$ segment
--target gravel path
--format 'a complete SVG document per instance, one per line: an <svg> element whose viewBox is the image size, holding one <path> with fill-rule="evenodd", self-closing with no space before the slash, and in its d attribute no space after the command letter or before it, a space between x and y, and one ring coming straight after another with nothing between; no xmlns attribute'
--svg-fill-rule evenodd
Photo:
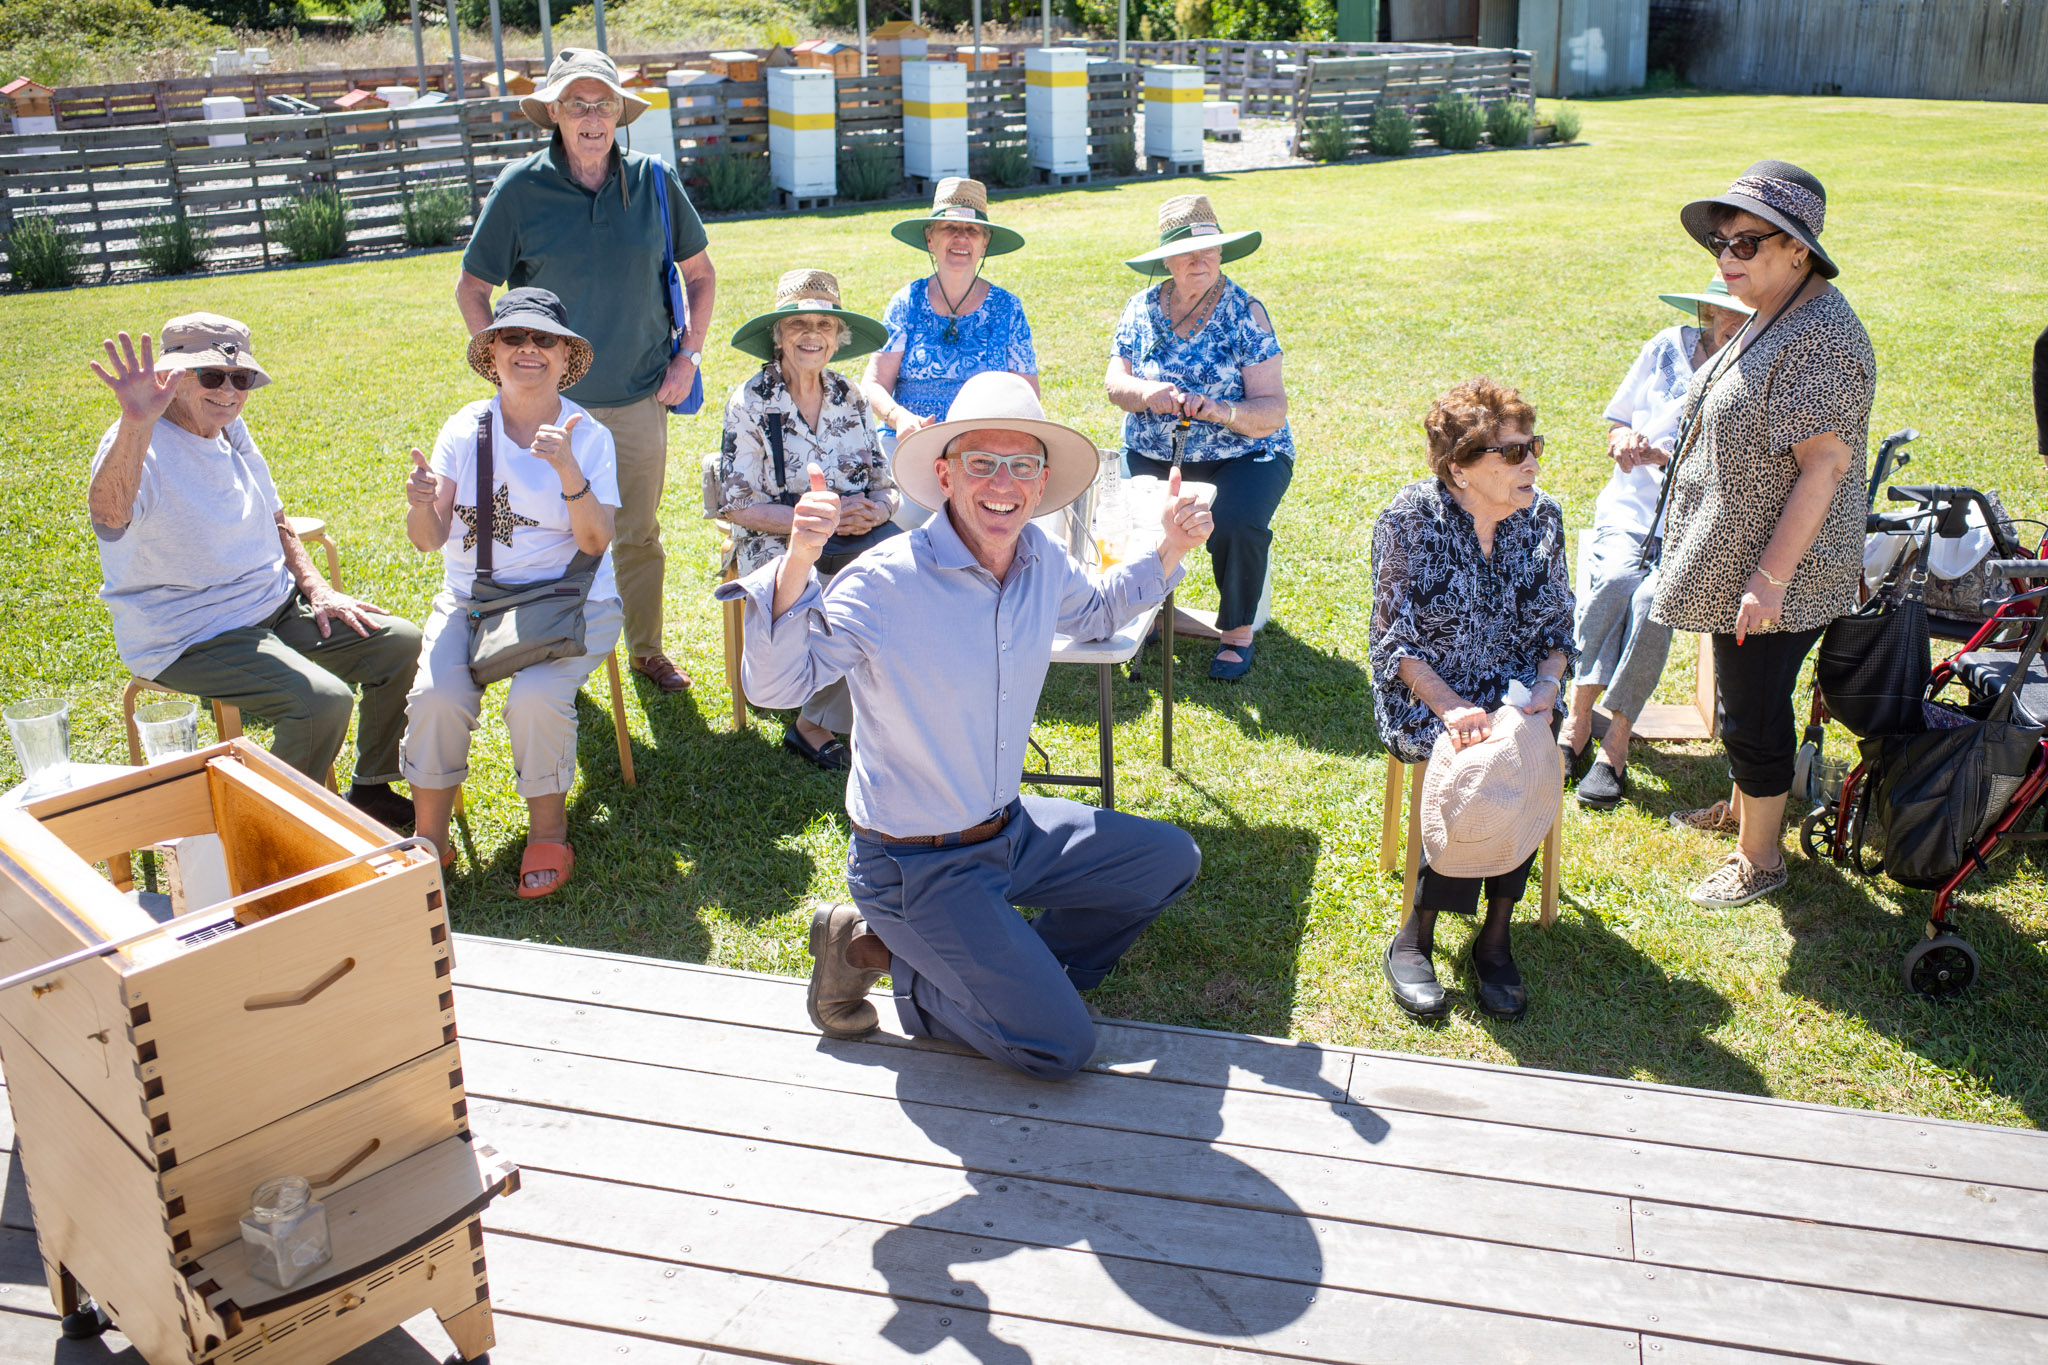
<svg viewBox="0 0 2048 1365"><path fill-rule="evenodd" d="M1223 173L1286 166L1311 165L1307 159L1293 155L1288 148L1294 134L1292 120L1261 118L1243 118L1241 122L1242 141L1233 142L1204 139L1204 171ZM1140 149L1144 144L1144 118L1142 110L1136 116L1135 138Z"/></svg>

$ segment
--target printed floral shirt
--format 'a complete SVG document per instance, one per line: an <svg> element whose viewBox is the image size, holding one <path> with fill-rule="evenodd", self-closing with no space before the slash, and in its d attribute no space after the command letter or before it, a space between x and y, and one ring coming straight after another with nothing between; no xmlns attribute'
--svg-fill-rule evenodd
<svg viewBox="0 0 2048 1365"><path fill-rule="evenodd" d="M881 318L890 335L885 350L900 355L898 378L892 395L896 403L914 413L941 421L964 383L978 373L1005 371L1030 375L1039 373L1031 331L1018 298L992 283L980 307L955 319L936 314L930 306L927 279L918 279L905 286L892 297Z"/></svg>
<svg viewBox="0 0 2048 1365"><path fill-rule="evenodd" d="M1381 741L1405 764L1425 761L1444 725L1398 676L1399 660L1411 656L1430 666L1457 695L1490 712L1502 705L1511 679L1533 687L1538 665L1555 649L1572 656L1574 605L1560 505L1539 490L1531 507L1514 513L1496 525L1491 556L1482 555L1472 518L1434 476L1401 489L1374 526L1372 565L1374 598L1368 648Z"/></svg>
<svg viewBox="0 0 2048 1365"><path fill-rule="evenodd" d="M769 363L735 389L726 404L720 463L720 515L751 506L781 502L791 505L809 486L806 466L815 462L825 471L828 487L840 494L865 494L886 503L892 514L900 504L868 405L856 385L828 368L823 375L824 399L815 431L801 416L776 364ZM785 553L788 537L734 527L734 562L741 576ZM784 458L782 481L778 482L767 432L771 413L780 415Z"/></svg>
<svg viewBox="0 0 2048 1365"><path fill-rule="evenodd" d="M1221 402L1242 402L1246 396L1242 369L1284 354L1273 331L1252 312L1260 303L1235 282L1225 280L1211 315L1191 338L1177 337L1158 300L1165 281L1137 293L1127 304L1113 337L1113 354L1126 360L1137 377L1171 384ZM1219 423L1195 421L1186 432L1183 460L1192 463L1228 460L1260 452L1294 458L1295 450L1290 425L1263 437L1246 437L1230 431ZM1170 461L1176 417L1145 412L1125 414L1122 437L1126 448L1159 461Z"/></svg>

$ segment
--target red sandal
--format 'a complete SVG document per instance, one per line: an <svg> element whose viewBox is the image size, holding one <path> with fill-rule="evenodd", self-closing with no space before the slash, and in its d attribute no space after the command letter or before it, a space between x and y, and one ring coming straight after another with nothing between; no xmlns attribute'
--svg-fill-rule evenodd
<svg viewBox="0 0 2048 1365"><path fill-rule="evenodd" d="M565 840L536 840L528 843L522 857L519 877L514 889L520 898L535 899L550 895L566 884L572 873L575 861L574 850ZM526 880L530 874L550 870L557 874L555 880L542 886L528 887Z"/></svg>

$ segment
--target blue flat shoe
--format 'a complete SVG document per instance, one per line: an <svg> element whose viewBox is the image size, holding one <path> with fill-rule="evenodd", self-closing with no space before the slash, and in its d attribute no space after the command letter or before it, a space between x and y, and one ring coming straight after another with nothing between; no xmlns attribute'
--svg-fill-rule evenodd
<svg viewBox="0 0 2048 1365"><path fill-rule="evenodd" d="M1235 645L1225 644L1219 649L1210 666L1208 676L1213 679L1231 681L1242 679L1250 671L1255 647L1251 644ZM1221 656L1227 652L1236 652L1240 657L1235 661L1226 660Z"/></svg>

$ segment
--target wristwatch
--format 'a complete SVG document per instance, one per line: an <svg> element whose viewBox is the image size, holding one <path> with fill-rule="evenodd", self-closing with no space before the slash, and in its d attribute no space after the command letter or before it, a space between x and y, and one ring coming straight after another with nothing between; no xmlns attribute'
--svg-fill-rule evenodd
<svg viewBox="0 0 2048 1365"><path fill-rule="evenodd" d="M679 354L688 359L693 366L701 369L701 363L703 352L699 350L691 350L686 348L679 350Z"/></svg>

